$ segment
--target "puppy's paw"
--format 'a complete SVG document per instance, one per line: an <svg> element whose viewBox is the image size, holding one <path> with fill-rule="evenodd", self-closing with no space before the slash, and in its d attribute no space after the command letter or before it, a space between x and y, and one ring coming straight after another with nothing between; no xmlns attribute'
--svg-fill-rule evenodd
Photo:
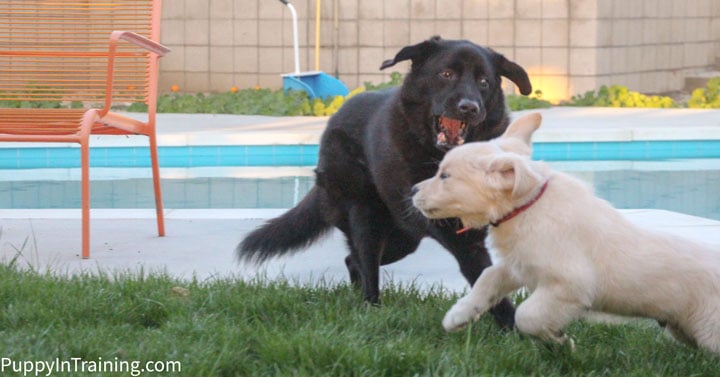
<svg viewBox="0 0 720 377"><path fill-rule="evenodd" d="M542 339L548 349L554 352L559 352L574 353L576 349L575 342L573 338L563 333L564 332L560 332L552 337Z"/></svg>
<svg viewBox="0 0 720 377"><path fill-rule="evenodd" d="M570 353L574 353L576 349L574 340L570 337L569 336L566 343L566 347L568 347Z"/></svg>
<svg viewBox="0 0 720 377"><path fill-rule="evenodd" d="M461 299L456 303L452 307L446 314L442 322L444 328L447 332L460 330L470 322L478 319L482 313L480 309L470 298L466 296Z"/></svg>
<svg viewBox="0 0 720 377"><path fill-rule="evenodd" d="M575 343L573 339L573 338L562 332L561 331L555 341L562 345L565 349L571 353L575 352Z"/></svg>

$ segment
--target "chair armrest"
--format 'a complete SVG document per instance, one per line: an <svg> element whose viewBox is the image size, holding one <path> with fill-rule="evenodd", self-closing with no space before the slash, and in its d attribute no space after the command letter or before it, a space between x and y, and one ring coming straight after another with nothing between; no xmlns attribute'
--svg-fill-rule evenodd
<svg viewBox="0 0 720 377"><path fill-rule="evenodd" d="M135 33L127 31L113 31L110 36L108 55L108 68L106 82L105 105L100 112L101 117L109 112L112 104L112 96L114 73L114 63L119 40L123 40L142 48L161 57L172 50L163 45Z"/></svg>
<svg viewBox="0 0 720 377"><path fill-rule="evenodd" d="M126 31L112 31L110 39L113 40L124 40L154 53L160 56L164 56L166 54L171 51L168 47L137 34L132 32Z"/></svg>

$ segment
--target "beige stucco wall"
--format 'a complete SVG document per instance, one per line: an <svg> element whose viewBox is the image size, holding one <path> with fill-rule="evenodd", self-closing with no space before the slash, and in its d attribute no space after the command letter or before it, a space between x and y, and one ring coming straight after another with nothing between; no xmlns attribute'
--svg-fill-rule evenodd
<svg viewBox="0 0 720 377"><path fill-rule="evenodd" d="M661 92L681 89L686 75L711 69L720 57L720 0L334 0L322 0L320 70L338 75L352 89L366 81L379 82L387 80L389 73L377 70L383 60L391 57L403 46L421 41L436 33L446 38L465 38L499 51L528 69L535 88L543 90L545 98L557 100L595 88L602 84L622 84L643 92ZM161 89L166 90L174 83L187 92L227 91L233 85L241 88L257 86L278 88L283 85L279 74L293 71L292 28L290 13L278 0L164 0L162 41L174 50L163 59L161 67ZM314 70L315 0L294 0L293 4L298 10L301 70ZM404 73L408 68L406 63L392 68ZM337 24L332 18L337 5Z"/></svg>

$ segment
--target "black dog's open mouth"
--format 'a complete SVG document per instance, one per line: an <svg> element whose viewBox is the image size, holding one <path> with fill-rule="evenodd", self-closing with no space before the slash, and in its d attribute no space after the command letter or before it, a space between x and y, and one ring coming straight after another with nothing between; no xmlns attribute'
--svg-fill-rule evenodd
<svg viewBox="0 0 720 377"><path fill-rule="evenodd" d="M448 148L461 145L465 142L465 136L467 128L467 123L461 120L442 116L437 116L435 119L435 124L437 133L436 140L437 146Z"/></svg>

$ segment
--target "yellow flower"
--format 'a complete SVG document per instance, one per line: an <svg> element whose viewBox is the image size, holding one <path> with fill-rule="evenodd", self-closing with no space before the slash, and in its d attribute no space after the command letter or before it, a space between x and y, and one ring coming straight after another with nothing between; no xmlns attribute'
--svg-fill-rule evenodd
<svg viewBox="0 0 720 377"><path fill-rule="evenodd" d="M312 108L313 110L313 115L317 116L321 116L325 115L325 111L326 107L324 103L321 100L317 99L313 102Z"/></svg>
<svg viewBox="0 0 720 377"><path fill-rule="evenodd" d="M344 98L348 99L356 95L365 91L365 86L360 86L348 93L348 95Z"/></svg>

